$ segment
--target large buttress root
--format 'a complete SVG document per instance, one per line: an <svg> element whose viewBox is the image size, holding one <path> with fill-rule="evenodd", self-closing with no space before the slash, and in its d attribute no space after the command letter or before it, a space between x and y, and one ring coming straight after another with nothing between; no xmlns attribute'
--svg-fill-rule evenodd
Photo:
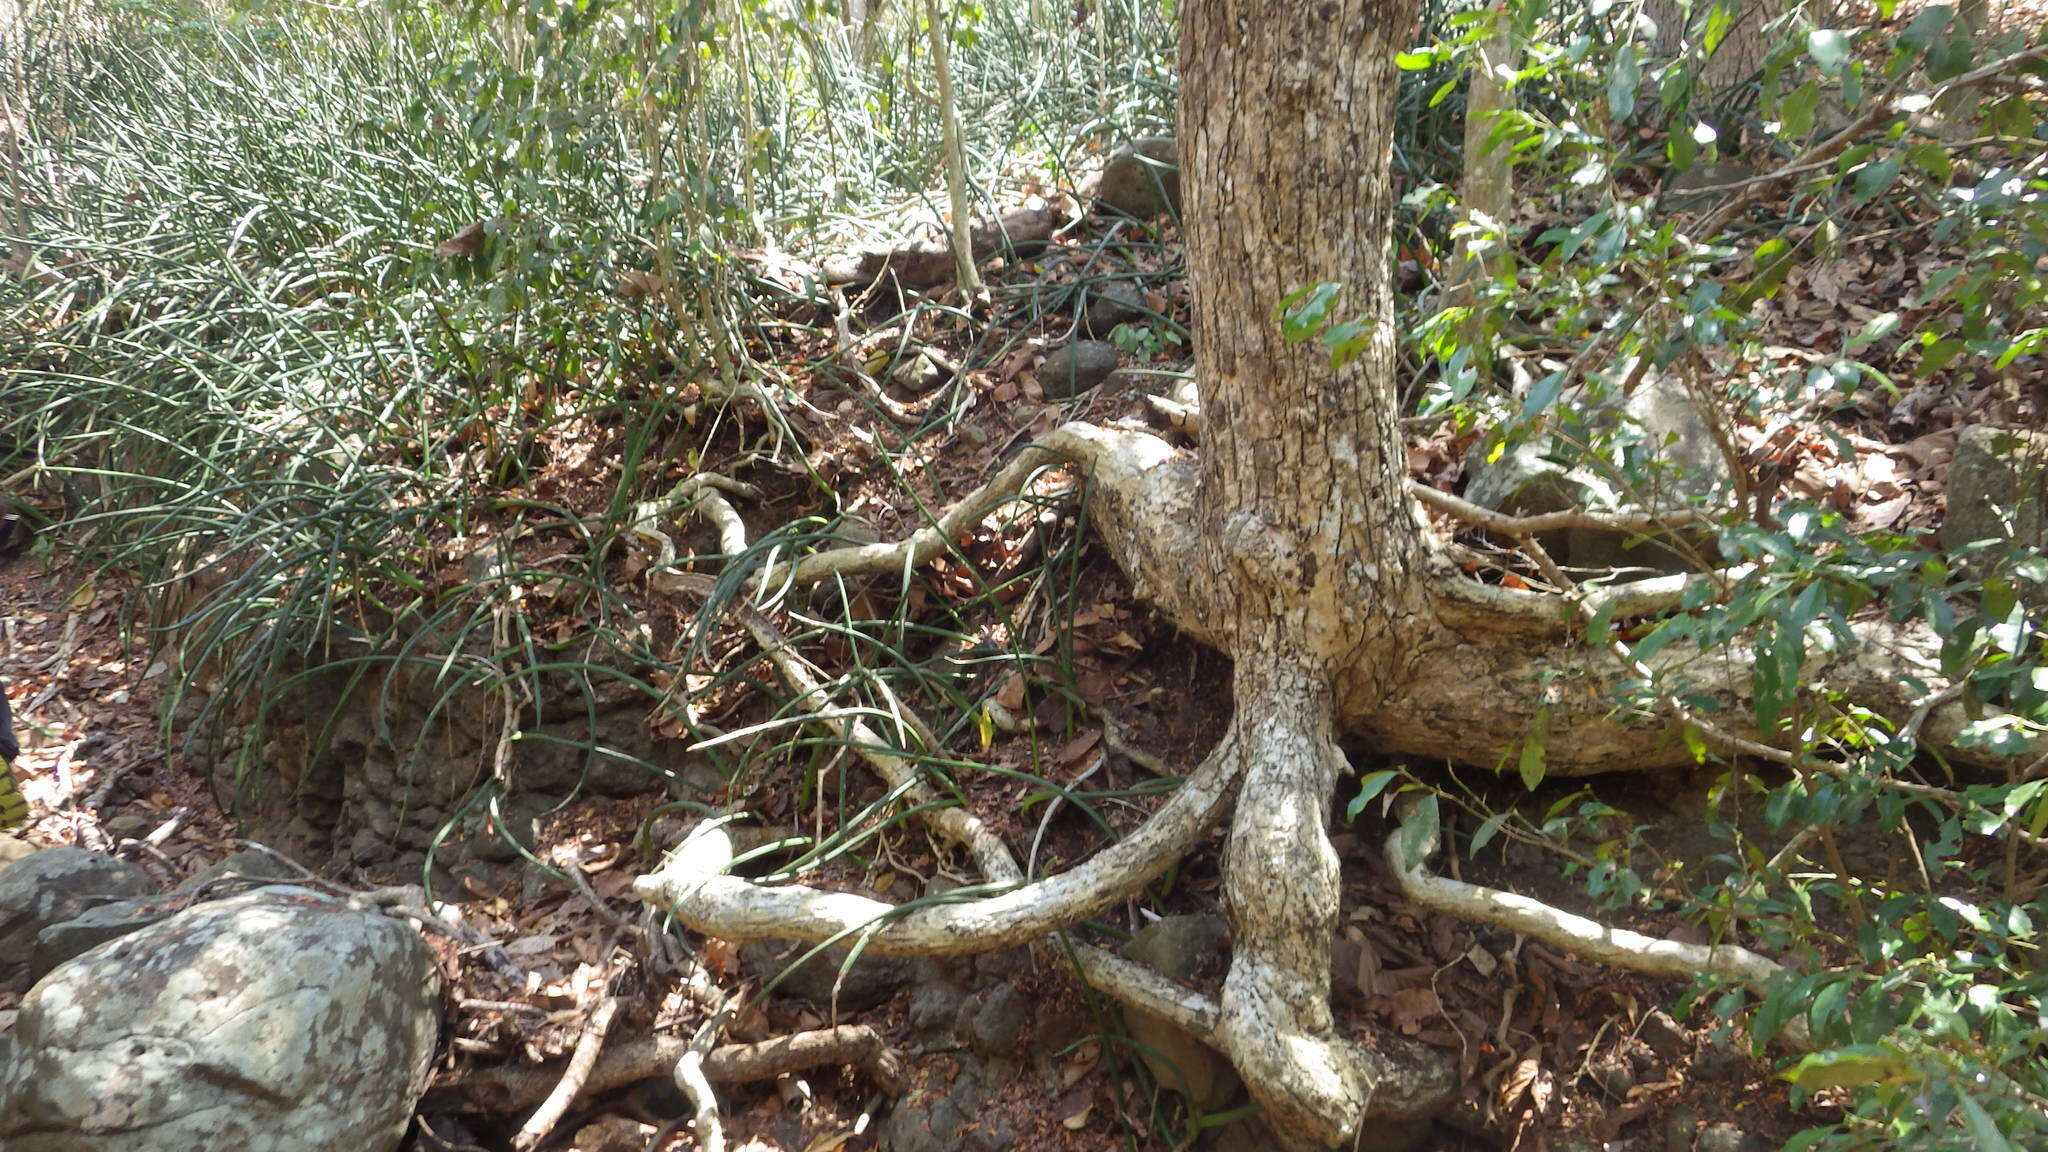
<svg viewBox="0 0 2048 1152"><path fill-rule="evenodd" d="M1332 792L1346 762L1333 740L1334 718L1329 691L1301 667L1255 658L1243 658L1237 676L1237 716L1225 748L1243 761L1243 777L1225 861L1224 893L1233 933L1233 957L1223 992L1217 1036L1277 1133L1301 1147L1327 1147L1341 1142L1367 1116L1425 1112L1442 1103L1452 1088L1447 1067L1435 1076L1403 1068L1338 1036L1329 1004L1331 951L1339 909L1339 863L1324 826Z"/></svg>

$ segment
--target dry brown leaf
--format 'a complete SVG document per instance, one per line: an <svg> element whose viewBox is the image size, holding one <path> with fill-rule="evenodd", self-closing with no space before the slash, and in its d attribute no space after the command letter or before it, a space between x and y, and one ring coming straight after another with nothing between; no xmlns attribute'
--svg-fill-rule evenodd
<svg viewBox="0 0 2048 1152"><path fill-rule="evenodd" d="M468 225L455 235L437 244L433 251L435 256L446 259L461 256L474 256L481 252L486 234L487 222L480 221Z"/></svg>
<svg viewBox="0 0 2048 1152"><path fill-rule="evenodd" d="M639 298L656 295L667 290L673 282L670 278L641 270L629 270L620 276L617 285L618 294L629 299Z"/></svg>
<svg viewBox="0 0 2048 1152"><path fill-rule="evenodd" d="M1064 1065L1061 1072L1061 1086L1063 1090L1069 1089L1092 1072L1099 1062L1101 1055L1100 1044L1090 1043L1077 1048Z"/></svg>
<svg viewBox="0 0 2048 1152"><path fill-rule="evenodd" d="M1427 986L1419 986L1402 989L1388 997L1388 1012L1397 1029L1406 1035L1413 1036L1419 1032L1423 1021L1439 1014L1441 1010L1441 1003L1435 991Z"/></svg>

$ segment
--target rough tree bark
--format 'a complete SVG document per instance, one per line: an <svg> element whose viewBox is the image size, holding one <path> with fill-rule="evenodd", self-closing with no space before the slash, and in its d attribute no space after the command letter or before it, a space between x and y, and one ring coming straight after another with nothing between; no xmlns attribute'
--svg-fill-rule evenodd
<svg viewBox="0 0 2048 1152"><path fill-rule="evenodd" d="M1395 52L1414 26L1415 0L1326 0L1281 11L1258 0L1182 0L1180 120L1188 199L1184 216L1204 431L1198 459L1145 432L1065 425L928 528L900 542L839 549L760 573L761 588L921 564L1055 454L1076 461L1092 476L1091 520L1140 593L1179 627L1233 657L1236 715L1219 746L1142 828L1065 873L1027 881L997 839L967 815L936 831L965 845L1001 893L964 903L900 909L860 896L791 885L765 888L728 874L734 846L721 821L707 821L634 890L700 932L729 939L860 937L873 954L950 954L1007 947L1084 919L1137 892L1234 806L1223 890L1235 951L1219 1002L1100 952L1077 949L1083 973L1104 993L1179 1023L1232 1059L1281 1141L1298 1149L1338 1145L1370 1118L1424 1115L1452 1097L1451 1069L1439 1059L1406 1054L1386 1036L1365 1044L1338 1031L1327 1000L1340 868L1324 826L1344 760L1334 741L1341 728L1368 736L1384 749L1498 764L1542 717L1553 774L1638 769L1692 760L1675 727L1692 723L1715 752L1793 759L1746 726L1749 659L1737 644L1706 652L1666 649L1655 672L1684 672L1686 699L1724 702L1708 722L1671 693L1635 714L1615 711L1615 685L1654 670L1574 633L1573 616L1591 607L1560 596L1476 585L1446 560L1409 489L1396 397L1389 245ZM1899 722L1959 760L1972 754L1950 744L1966 717L1937 667L1935 638L1879 622L1864 626L1862 650L1814 660L1804 682ZM1272 311L1287 293L1320 281L1347 284L1352 306L1376 325L1367 351L1339 370L1315 342L1288 344ZM1580 927L1525 900L1462 899L1466 916L1545 926L1567 941ZM762 616L744 617L801 701L822 698ZM823 716L895 787L910 769L852 722ZM1598 594L1641 613L1674 603L1680 585L1661 579ZM744 525L714 490L703 490L696 510L717 524L727 553L745 552ZM1697 952L1621 947L1589 935L1583 951L1605 963L1627 963L1635 952L1689 956ZM1432 892L1416 858L1396 862L1415 892Z"/></svg>
<svg viewBox="0 0 2048 1152"><path fill-rule="evenodd" d="M1644 10L1657 27L1657 51L1664 56L1686 53L1697 62L1699 83L1705 93L1718 93L1755 75L1771 44L1764 34L1768 25L1785 13L1787 0L1718 0L1729 6L1733 20L1713 54L1699 61L1700 46L1694 33L1704 25L1706 10L1715 0L1694 0L1690 29L1686 14L1678 0L1647 0Z"/></svg>
<svg viewBox="0 0 2048 1152"><path fill-rule="evenodd" d="M1459 238L1447 286L1453 303L1471 307L1480 283L1512 277L1513 259L1506 233L1512 209L1512 174L1506 145L1496 145L1490 140L1498 128L1501 114L1515 107L1515 94L1508 82L1519 65L1520 49L1514 33L1515 17L1511 6L1496 11L1494 28L1480 44L1471 68L1465 106L1464 167L1459 196L1468 224L1485 230ZM1488 241L1484 252L1478 251L1482 237Z"/></svg>

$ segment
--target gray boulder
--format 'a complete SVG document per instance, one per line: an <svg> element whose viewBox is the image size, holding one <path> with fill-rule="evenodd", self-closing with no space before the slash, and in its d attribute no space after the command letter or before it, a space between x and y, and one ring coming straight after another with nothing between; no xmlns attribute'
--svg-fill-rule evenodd
<svg viewBox="0 0 2048 1152"><path fill-rule="evenodd" d="M1973 425L1959 432L1948 481L1948 510L1939 534L1943 546L1952 549L1984 540L2014 543L2038 551L2048 549L2048 456L2048 433Z"/></svg>
<svg viewBox="0 0 2048 1152"><path fill-rule="evenodd" d="M193 903L189 895L164 898L146 898L115 901L94 907L69 920L43 928L38 934L30 965L31 979L39 980L61 964L93 948L169 918Z"/></svg>
<svg viewBox="0 0 2048 1152"><path fill-rule="evenodd" d="M739 956L743 969L749 976L765 982L778 980L774 991L803 999L817 1006L847 1012L865 1010L894 997L909 981L914 967L906 960L884 957L865 950L854 956L852 944L843 943L830 946L801 964L796 963L810 951L813 945L778 941L756 941L741 945Z"/></svg>
<svg viewBox="0 0 2048 1152"><path fill-rule="evenodd" d="M1602 511L1681 507L1711 498L1730 484L1729 470L1707 424L1677 379L1650 373L1628 397L1613 397L1588 407L1582 418L1595 431L1624 427L1639 437L1640 455L1650 467L1626 492L1593 468L1566 464L1564 443L1545 435L1520 444L1493 461L1485 461L1486 445L1477 445L1469 459L1465 499L1486 508L1522 517L1579 508ZM1717 556L1711 531L1701 530L1679 540L1639 538L1592 530L1574 529L1541 535L1538 542L1561 564L1591 568L1643 567L1670 572L1689 570L1694 552L1713 562Z"/></svg>
<svg viewBox="0 0 2048 1152"><path fill-rule="evenodd" d="M52 971L23 1001L12 1041L12 1058L0 1063L0 1146L12 1152L185 1152L199 1148L231 1148L238 1152L303 1152L307 1149L391 1152L405 1133L435 1050L438 979L435 961L412 928L304 889L279 887L201 905L90 951Z"/></svg>
<svg viewBox="0 0 2048 1152"><path fill-rule="evenodd" d="M98 905L154 893L154 886L145 872L130 862L73 847L58 847L36 852L0 868L0 974L29 964L39 933L46 927L67 921Z"/></svg>
<svg viewBox="0 0 2048 1152"><path fill-rule="evenodd" d="M1983 540L2030 551L2038 556L2048 552L2048 432L1973 426L1960 431L1948 474L1947 512L1938 536L1943 546L1952 551ZM2048 583L2030 580L2022 582L2019 595L2030 604L2048 605Z"/></svg>
<svg viewBox="0 0 2048 1152"><path fill-rule="evenodd" d="M1165 136L1147 136L1137 138L1120 147L1109 156L1093 187L1083 190L1093 196L1099 210L1150 220L1167 211L1179 212L1181 200L1178 148L1174 138Z"/></svg>

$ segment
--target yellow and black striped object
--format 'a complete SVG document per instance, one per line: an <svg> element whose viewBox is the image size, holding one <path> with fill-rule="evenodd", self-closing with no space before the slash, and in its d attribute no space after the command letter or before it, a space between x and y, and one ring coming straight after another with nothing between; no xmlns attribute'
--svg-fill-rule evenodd
<svg viewBox="0 0 2048 1152"><path fill-rule="evenodd" d="M12 730L12 719L4 691L0 691L0 830L10 829L26 822L28 814L26 802L19 789L12 765L19 752L19 747Z"/></svg>

